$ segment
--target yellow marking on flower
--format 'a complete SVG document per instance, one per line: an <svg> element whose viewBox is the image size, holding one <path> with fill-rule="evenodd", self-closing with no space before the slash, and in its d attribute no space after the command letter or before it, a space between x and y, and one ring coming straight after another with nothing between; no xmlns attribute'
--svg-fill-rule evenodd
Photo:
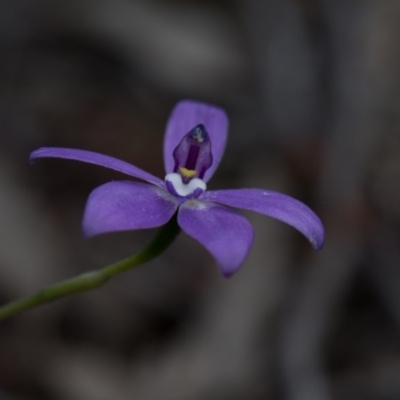
<svg viewBox="0 0 400 400"><path fill-rule="evenodd" d="M190 170L186 168L182 167L179 168L179 169L182 176L186 177L187 178L192 178L196 175L197 171L195 170Z"/></svg>

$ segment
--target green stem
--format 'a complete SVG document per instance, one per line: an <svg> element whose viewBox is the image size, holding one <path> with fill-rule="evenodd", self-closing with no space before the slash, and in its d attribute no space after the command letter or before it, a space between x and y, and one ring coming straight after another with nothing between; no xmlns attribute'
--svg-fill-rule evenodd
<svg viewBox="0 0 400 400"><path fill-rule="evenodd" d="M90 290L102 286L113 277L134 267L139 266L153 259L163 252L174 240L181 231L174 216L170 222L160 228L151 242L143 249L139 253L98 270L82 274L47 287L32 295L7 304L0 308L0 321L41 304L50 302L62 297L76 293Z"/></svg>

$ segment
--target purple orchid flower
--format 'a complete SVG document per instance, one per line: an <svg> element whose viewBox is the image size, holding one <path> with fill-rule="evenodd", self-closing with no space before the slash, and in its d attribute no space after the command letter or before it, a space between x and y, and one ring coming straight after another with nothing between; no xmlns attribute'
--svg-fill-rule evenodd
<svg viewBox="0 0 400 400"><path fill-rule="evenodd" d="M324 240L324 228L319 218L306 205L286 195L262 189L242 189L206 191L206 183L211 178L218 166L224 153L228 131L228 120L224 111L217 107L203 103L188 100L179 102L174 109L167 124L164 142L164 160L166 175L164 181L132 165L109 156L83 150L63 148L40 148L31 154L30 160L46 157L70 159L103 166L148 182L142 183L131 181L115 181L104 184L93 190L88 199L83 218L83 231L86 236L94 236L100 233L158 227L165 224L177 213L177 221L182 230L202 244L215 258L223 275L227 278L237 271L247 256L254 237L252 226L246 218L233 211L231 207L254 211L287 223L302 233L317 250L322 248Z"/></svg>

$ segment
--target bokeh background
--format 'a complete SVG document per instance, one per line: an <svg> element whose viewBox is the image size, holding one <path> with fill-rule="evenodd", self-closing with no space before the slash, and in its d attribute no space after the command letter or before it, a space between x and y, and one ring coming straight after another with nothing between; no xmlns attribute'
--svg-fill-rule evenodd
<svg viewBox="0 0 400 400"><path fill-rule="evenodd" d="M228 281L221 277L213 259L199 244L182 234L161 258L119 277L96 291L81 294L29 311L0 324L0 400L262 400L400 400L400 2L385 0L1 0L0 9L0 303L32 293L45 285L100 267L134 253L153 237L153 231L119 233L83 240L80 225L86 198L93 188L112 179L127 179L118 173L72 161L43 159L30 166L27 155L40 146L58 146L88 149L121 158L162 177L162 137L167 116L178 99L192 98L224 106L230 117L230 136L225 158L209 186L213 188L260 187L285 192L307 203L322 217L327 233L325 249L315 254L300 233L274 220L248 213L256 232L255 244L243 268Z"/></svg>

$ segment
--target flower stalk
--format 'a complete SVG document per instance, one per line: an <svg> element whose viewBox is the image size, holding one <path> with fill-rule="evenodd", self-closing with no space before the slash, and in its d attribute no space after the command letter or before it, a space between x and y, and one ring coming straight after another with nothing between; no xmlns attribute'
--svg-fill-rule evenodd
<svg viewBox="0 0 400 400"><path fill-rule="evenodd" d="M134 255L98 270L84 273L75 277L68 279L47 287L34 294L12 302L0 307L0 321L37 306L43 304L77 293L94 289L103 285L115 276L135 267L139 266L155 258L166 250L172 243L179 233L180 229L175 216L165 225L160 227L156 233L152 241L139 252Z"/></svg>

